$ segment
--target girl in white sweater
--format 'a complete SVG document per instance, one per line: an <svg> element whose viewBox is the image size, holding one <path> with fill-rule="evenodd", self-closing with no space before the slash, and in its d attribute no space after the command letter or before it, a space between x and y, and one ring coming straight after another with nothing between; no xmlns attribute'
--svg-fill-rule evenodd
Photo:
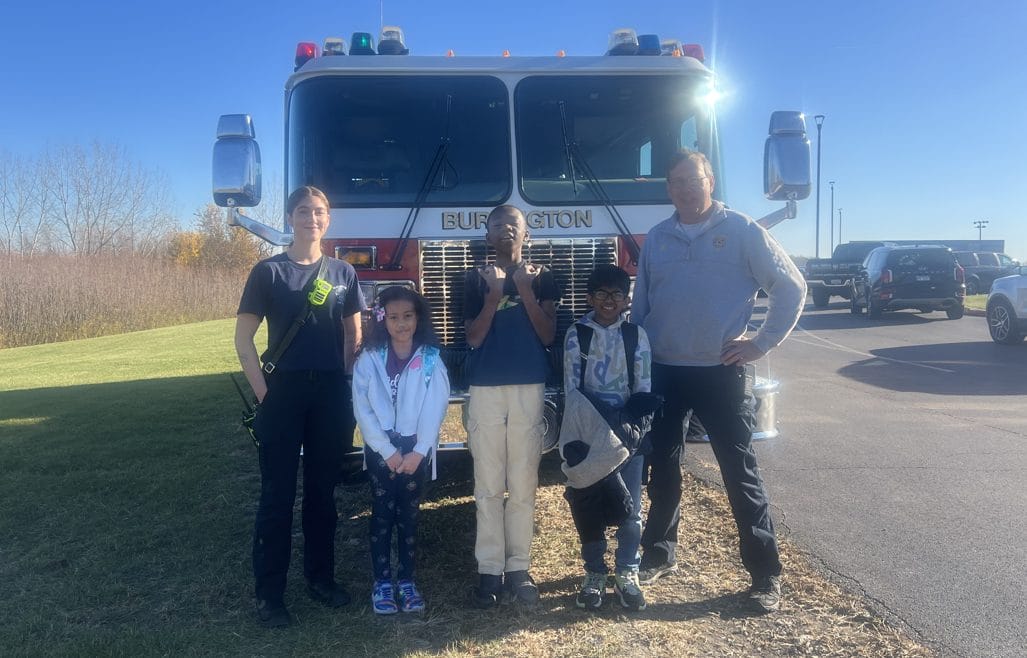
<svg viewBox="0 0 1027 658"><path fill-rule="evenodd" d="M447 410L450 390L447 372L439 354L438 341L432 325L430 304L421 295L401 285L383 290L372 312L372 327L356 362L353 378L354 412L365 444L365 466L368 471L373 499L370 526L370 550L375 583L372 595L373 611L377 614L424 611L425 603L414 582L418 510L428 469L435 478L434 454L437 450L439 431ZM399 562L398 580L394 588L391 565L391 546L394 526L396 530Z"/></svg>

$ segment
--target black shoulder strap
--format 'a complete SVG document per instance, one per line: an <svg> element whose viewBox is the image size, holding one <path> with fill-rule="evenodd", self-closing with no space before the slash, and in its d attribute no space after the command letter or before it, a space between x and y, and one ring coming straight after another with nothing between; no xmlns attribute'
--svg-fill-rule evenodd
<svg viewBox="0 0 1027 658"><path fill-rule="evenodd" d="M635 393L635 378L634 367L635 353L637 349L639 335L638 330L638 325L625 321L621 325L621 331L625 349L625 355L629 388L629 394Z"/></svg>
<svg viewBox="0 0 1027 658"><path fill-rule="evenodd" d="M280 343L261 367L266 374L271 374L276 368L278 362L300 329L305 323L311 310L310 293L314 281L324 277L327 267L327 258L323 255L318 270L308 281L303 288L305 295L304 305Z"/></svg>
<svg viewBox="0 0 1027 658"><path fill-rule="evenodd" d="M577 333L579 345L579 352L581 367L580 366L579 389L583 392L585 389L584 383L585 377L585 371L587 367L590 345L593 334L592 328L582 323L576 323L575 326Z"/></svg>

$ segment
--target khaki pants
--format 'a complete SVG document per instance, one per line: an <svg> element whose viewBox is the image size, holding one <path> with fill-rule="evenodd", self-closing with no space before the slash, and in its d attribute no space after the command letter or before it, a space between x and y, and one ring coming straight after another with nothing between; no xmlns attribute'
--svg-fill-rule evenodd
<svg viewBox="0 0 1027 658"><path fill-rule="evenodd" d="M477 530L475 550L479 573L493 575L529 569L530 563L530 549L534 528L534 509L542 442L544 385L471 386L468 414L468 443L474 462L474 491L477 515Z"/></svg>

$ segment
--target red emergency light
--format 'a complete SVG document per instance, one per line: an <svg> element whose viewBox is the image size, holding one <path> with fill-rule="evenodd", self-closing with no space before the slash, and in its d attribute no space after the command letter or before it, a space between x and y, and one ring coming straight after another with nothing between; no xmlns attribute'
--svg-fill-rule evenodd
<svg viewBox="0 0 1027 658"><path fill-rule="evenodd" d="M701 44L683 44L681 48L684 56L691 57L701 62L705 62L704 50Z"/></svg>
<svg viewBox="0 0 1027 658"><path fill-rule="evenodd" d="M297 44L295 59L295 70L297 70L309 61L319 56L319 48L317 44L312 42L301 42Z"/></svg>

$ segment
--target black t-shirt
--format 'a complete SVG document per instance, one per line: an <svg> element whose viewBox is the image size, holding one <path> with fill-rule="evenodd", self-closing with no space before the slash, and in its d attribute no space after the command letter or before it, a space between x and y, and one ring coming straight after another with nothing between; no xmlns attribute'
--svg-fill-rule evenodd
<svg viewBox="0 0 1027 658"><path fill-rule="evenodd" d="M546 348L541 342L519 297L513 279L516 265L506 269L503 293L491 326L481 346L470 353L467 360L468 384L479 386L490 386L545 383L549 368ZM475 319L484 307L486 284L477 268L468 272L465 279L465 297L464 304L465 322ZM545 269L533 280L532 287L537 300L541 303L548 300L557 301L561 295L553 274L549 269Z"/></svg>
<svg viewBox="0 0 1027 658"><path fill-rule="evenodd" d="M354 270L349 263L327 256L325 278L334 288L322 306L312 307L306 322L297 333L276 366L283 370L335 370L344 368L342 319L364 310L364 303ZM268 321L268 348L273 350L278 345L305 304L310 281L316 276L321 262L306 265L298 264L283 253L261 261L251 270L240 301L238 313L250 313Z"/></svg>

